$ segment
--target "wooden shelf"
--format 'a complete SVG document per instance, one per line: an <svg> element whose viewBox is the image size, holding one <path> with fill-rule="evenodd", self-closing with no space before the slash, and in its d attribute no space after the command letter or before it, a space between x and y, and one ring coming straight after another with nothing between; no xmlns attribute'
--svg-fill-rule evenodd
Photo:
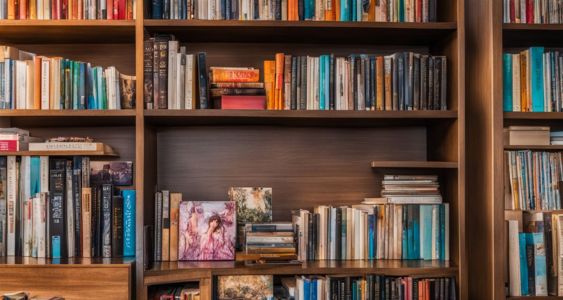
<svg viewBox="0 0 563 300"><path fill-rule="evenodd" d="M0 110L0 118L10 118L11 126L16 127L45 127L49 126L54 127L62 126L67 127L70 125L81 126L116 126L134 125L136 113L135 109L125 109L123 110Z"/></svg>
<svg viewBox="0 0 563 300"><path fill-rule="evenodd" d="M426 169L454 169L458 168L457 162L435 161L373 161L371 164L372 168L405 168Z"/></svg>
<svg viewBox="0 0 563 300"><path fill-rule="evenodd" d="M449 262L414 260L375 260L371 261L363 260L350 260L348 261L314 261L306 262L299 266L267 266L251 267L245 266L243 262L157 262L152 269L145 271L144 285L150 285L177 282L184 280L193 280L203 276L228 275L342 275L384 274L391 276L401 276L405 275L430 277L451 276L457 276L457 267L452 266Z"/></svg>
<svg viewBox="0 0 563 300"><path fill-rule="evenodd" d="M0 257L0 268L7 266L13 267L16 266L26 267L24 266L38 266L51 267L55 266L66 267L78 266L99 267L113 267L117 265L130 265L135 262L135 258L78 258L58 259L38 258L14 256L10 256L6 257Z"/></svg>
<svg viewBox="0 0 563 300"><path fill-rule="evenodd" d="M6 42L20 44L47 43L133 43L135 36L135 20L0 20L0 42Z"/></svg>
<svg viewBox="0 0 563 300"><path fill-rule="evenodd" d="M504 47L525 47L537 45L546 46L559 46L563 45L563 24L503 24L503 37Z"/></svg>
<svg viewBox="0 0 563 300"><path fill-rule="evenodd" d="M504 118L510 120L563 120L563 112L504 112Z"/></svg>
<svg viewBox="0 0 563 300"><path fill-rule="evenodd" d="M206 20L144 20L144 26L150 32L158 32L174 34L180 40L184 42L273 42L325 43L376 44L411 45L429 45L446 37L457 30L456 22L414 23L372 22L303 21L270 21Z"/></svg>
<svg viewBox="0 0 563 300"><path fill-rule="evenodd" d="M562 300L563 298L563 296L508 296L507 299L508 299L517 300L515 299L524 300Z"/></svg>
<svg viewBox="0 0 563 300"><path fill-rule="evenodd" d="M563 145L505 145L504 148L506 150L537 150L554 151L563 150Z"/></svg>
<svg viewBox="0 0 563 300"><path fill-rule="evenodd" d="M107 149L103 151L19 151L15 152L9 151L0 151L0 156L82 156L105 157L117 157L119 156L115 151Z"/></svg>
<svg viewBox="0 0 563 300"><path fill-rule="evenodd" d="M286 111L258 110L210 110L145 110L144 114L148 123L158 125L196 125L219 124L242 124L291 125L299 126L303 125L332 126L344 127L349 126L390 125L394 124L409 125L429 123L446 120L451 121L457 118L457 111Z"/></svg>

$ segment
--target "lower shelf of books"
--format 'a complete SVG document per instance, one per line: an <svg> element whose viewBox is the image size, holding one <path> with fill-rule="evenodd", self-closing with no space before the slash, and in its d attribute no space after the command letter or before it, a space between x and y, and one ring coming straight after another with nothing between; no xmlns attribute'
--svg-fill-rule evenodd
<svg viewBox="0 0 563 300"><path fill-rule="evenodd" d="M0 258L0 269L4 266L54 266L88 266L97 267L123 265L130 265L134 264L135 260L134 258L71 258L61 259L39 258L16 256L5 256Z"/></svg>

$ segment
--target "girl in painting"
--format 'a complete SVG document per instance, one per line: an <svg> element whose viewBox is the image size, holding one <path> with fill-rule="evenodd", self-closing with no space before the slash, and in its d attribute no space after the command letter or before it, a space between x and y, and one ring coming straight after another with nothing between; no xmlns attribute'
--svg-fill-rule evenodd
<svg viewBox="0 0 563 300"><path fill-rule="evenodd" d="M201 207L193 206L189 215L190 217L186 223L185 221L185 228L180 228L179 248L181 252L179 254L180 259L194 260L198 259L201 253L200 248L201 242L201 238L198 232L198 220L200 216L203 217Z"/></svg>
<svg viewBox="0 0 563 300"><path fill-rule="evenodd" d="M233 246L230 237L226 236L222 219L219 215L215 214L208 218L208 228L201 238L200 260L228 260L234 258Z"/></svg>

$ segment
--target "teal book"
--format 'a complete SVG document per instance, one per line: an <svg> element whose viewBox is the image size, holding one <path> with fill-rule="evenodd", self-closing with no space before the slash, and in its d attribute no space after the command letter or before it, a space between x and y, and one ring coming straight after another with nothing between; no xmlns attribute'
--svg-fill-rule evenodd
<svg viewBox="0 0 563 300"><path fill-rule="evenodd" d="M123 204L123 257L135 257L135 250L136 240L135 236L136 232L135 226L136 214L136 190L122 190Z"/></svg>
<svg viewBox="0 0 563 300"><path fill-rule="evenodd" d="M108 105L107 90L107 85L105 76L103 76L102 79L102 95L101 100L102 98L101 105L101 109L108 109Z"/></svg>
<svg viewBox="0 0 563 300"><path fill-rule="evenodd" d="M529 294L528 283L528 273L526 253L526 233L519 233L519 245L520 267L521 289L521 295L524 296Z"/></svg>
<svg viewBox="0 0 563 300"><path fill-rule="evenodd" d="M325 90L324 104L325 110L329 110L330 108L330 59L330 55L325 55L324 66L325 64L325 78L324 85L323 89Z"/></svg>
<svg viewBox="0 0 563 300"><path fill-rule="evenodd" d="M341 8L340 13L340 21L350 21L350 0L340 0L340 6Z"/></svg>
<svg viewBox="0 0 563 300"><path fill-rule="evenodd" d="M537 233L532 233L532 235L534 250L535 288L535 296L548 296L547 281L547 275L546 258L544 238L544 234L541 232Z"/></svg>
<svg viewBox="0 0 563 300"><path fill-rule="evenodd" d="M32 156L30 159L30 194L33 198L38 192L39 194L41 190L40 183L40 157L38 156Z"/></svg>
<svg viewBox="0 0 563 300"><path fill-rule="evenodd" d="M421 259L420 244L420 205L413 205L412 208L413 214L412 218L413 226L413 259Z"/></svg>
<svg viewBox="0 0 563 300"><path fill-rule="evenodd" d="M313 0L303 0L304 2L304 19L306 20L310 20L314 18L315 5L315 1Z"/></svg>
<svg viewBox="0 0 563 300"><path fill-rule="evenodd" d="M543 59L544 47L530 47L530 79L531 101L531 106L532 112L544 112L544 82L543 63Z"/></svg>
<svg viewBox="0 0 563 300"><path fill-rule="evenodd" d="M513 109L513 97L512 66L512 54L508 53L504 53L503 56L503 110L506 112L511 112Z"/></svg>
<svg viewBox="0 0 563 300"><path fill-rule="evenodd" d="M85 109L87 108L86 87L86 64L81 62L79 64L79 72L78 89L79 109Z"/></svg>
<svg viewBox="0 0 563 300"><path fill-rule="evenodd" d="M326 56L322 55L319 58L319 110L325 110L325 105L326 90L324 89L326 77L325 76L326 71L325 69L325 65L324 60L325 62L325 57Z"/></svg>
<svg viewBox="0 0 563 300"><path fill-rule="evenodd" d="M311 294L311 283L310 279L306 278L303 278L303 280L304 300L308 300L312 299Z"/></svg>
<svg viewBox="0 0 563 300"><path fill-rule="evenodd" d="M72 93L72 109L79 109L80 96L79 93L79 79L80 67L79 62L73 61L71 62L72 66L72 87L71 85Z"/></svg>
<svg viewBox="0 0 563 300"><path fill-rule="evenodd" d="M439 255L439 259L444 260L445 260L445 252L446 247L445 243L446 239L446 229L445 231L446 223L446 207L444 204L440 204L442 205L439 205L439 217L440 215L439 222L440 231L439 238L440 242Z"/></svg>
<svg viewBox="0 0 563 300"><path fill-rule="evenodd" d="M96 105L96 109L103 109L103 105L102 105L104 93L103 95L103 69L100 67L96 67L96 78L97 76L96 84L97 90Z"/></svg>
<svg viewBox="0 0 563 300"><path fill-rule="evenodd" d="M433 205L433 218L435 222L432 223L436 225L437 226L433 226L433 234L436 238L437 239L433 240L434 244L434 248L436 252L437 256L439 256L440 248L440 214L439 210L440 210L439 205Z"/></svg>
<svg viewBox="0 0 563 300"><path fill-rule="evenodd" d="M420 229L421 251L421 258L425 260L432 260L432 205L420 205Z"/></svg>
<svg viewBox="0 0 563 300"><path fill-rule="evenodd" d="M357 10L358 0L351 0L351 21L357 21Z"/></svg>
<svg viewBox="0 0 563 300"><path fill-rule="evenodd" d="M407 259L416 259L415 255L414 254L414 247L413 228L413 205L405 205L404 207L407 211L406 217L407 227Z"/></svg>
<svg viewBox="0 0 563 300"><path fill-rule="evenodd" d="M405 0L398 0L398 21L401 22L405 22Z"/></svg>
<svg viewBox="0 0 563 300"><path fill-rule="evenodd" d="M370 259L374 259L375 257L375 229L376 231L375 224L375 215L373 214L369 214L368 217L368 258Z"/></svg>

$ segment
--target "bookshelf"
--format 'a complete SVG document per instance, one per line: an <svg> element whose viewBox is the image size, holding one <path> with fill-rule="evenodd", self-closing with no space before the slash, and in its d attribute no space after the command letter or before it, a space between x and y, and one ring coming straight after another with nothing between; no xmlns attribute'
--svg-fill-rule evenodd
<svg viewBox="0 0 563 300"><path fill-rule="evenodd" d="M504 150L522 150L561 151L563 147L554 145L546 146L505 146L503 142L503 128L513 125L538 126L548 126L558 130L562 128L563 112L503 112L503 52L533 46L544 46L549 49L562 47L563 24L503 24L503 1L478 0L466 6L468 51L467 60L472 62L467 68L467 88L466 97L472 100L467 102L467 141L467 159L472 161L472 167L467 169L468 185L478 187L471 190L471 204L467 206L467 227L473 229L467 234L468 259L479 263L469 265L470 298L481 299L558 299L562 297L508 297L508 263L507 228L504 216L518 214L522 212L505 209L504 196Z"/></svg>
<svg viewBox="0 0 563 300"><path fill-rule="evenodd" d="M41 266L57 273L63 266L73 272L95 272L90 279L115 274L112 280L122 284L125 277L130 298L147 300L149 287L160 284L190 281L199 282L203 299L211 299L213 276L229 274L374 274L428 276L456 276L459 299L468 299L468 268L466 252L465 199L465 43L464 0L438 0L438 23L387 23L169 20L143 19L143 0L137 3L137 19L133 21L94 20L74 21L0 21L0 42L45 55L62 56L106 66L113 65L125 74L137 74L137 107L133 110L109 111L0 111L0 123L4 126L16 126L28 129L36 136L69 135L88 135L113 147L121 160L133 160L137 195L137 249L135 262L107 261L91 264L80 260L58 264L45 260ZM303 266L265 267L247 267L238 262L158 262L150 269L144 270L143 242L143 226L154 223L154 187L183 193L184 199L211 200L225 199L229 186L271 186L274 191L274 220L288 221L290 210L323 204L340 205L357 204L361 199L379 195L381 177L385 171L400 174L439 174L444 198L450 205L450 262L414 261L381 261L307 262ZM309 55L331 52L338 56L356 53L386 54L398 51L412 51L448 56L448 111L292 111L144 110L143 104L143 36L148 33L173 33L191 52L207 51L209 66L261 66L265 58L271 59L276 52ZM11 276L23 279L37 264L17 257L13 262L0 261L0 270L15 268ZM113 271L126 265L128 274Z"/></svg>

